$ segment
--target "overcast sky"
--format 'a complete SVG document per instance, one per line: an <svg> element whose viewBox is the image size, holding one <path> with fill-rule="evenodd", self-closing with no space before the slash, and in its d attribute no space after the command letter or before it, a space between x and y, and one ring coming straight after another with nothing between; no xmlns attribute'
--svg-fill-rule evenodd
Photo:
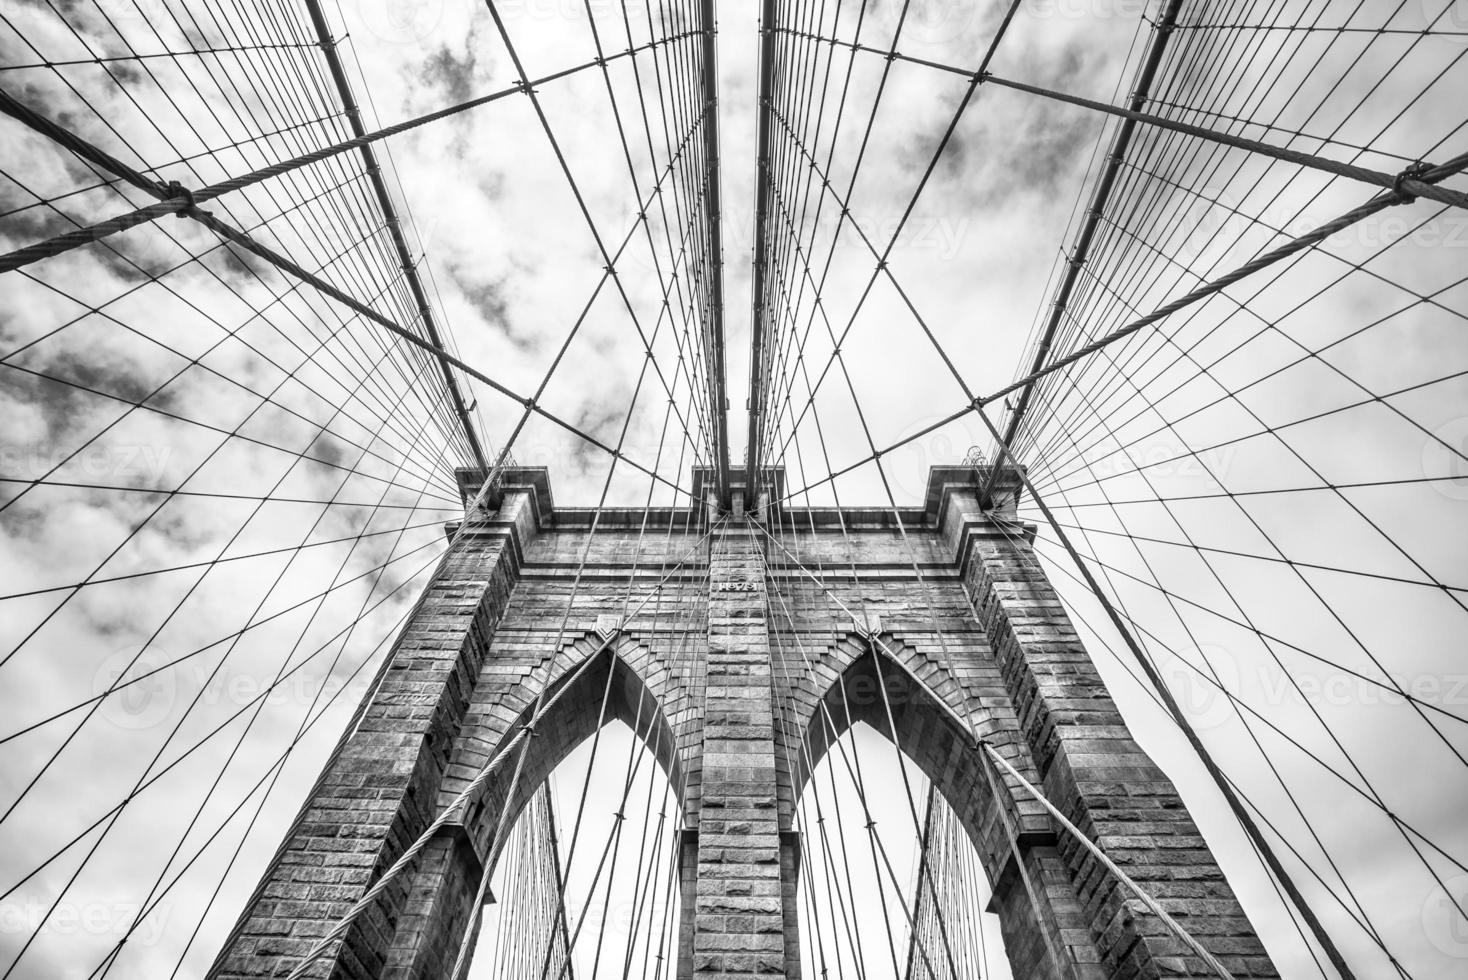
<svg viewBox="0 0 1468 980"><path fill-rule="evenodd" d="M0 944L7 963L46 921L13 976L86 975L128 929L157 878L188 870L138 928L111 976L194 975L206 967L441 548L463 451L437 393L435 367L417 356L383 355L382 331L354 322L317 358L313 346L346 318L332 303L224 250L197 224L171 218L6 276L0 318L3 572L4 600L0 779ZM1095 357L1051 386L1022 443L1031 472L1227 772L1301 856L1280 850L1314 907L1366 977L1390 967L1337 899L1359 906L1412 977L1458 977L1468 959L1468 853L1464 657L1468 406L1464 212L1422 201L1382 212L1304 258ZM927 427L1022 374L1110 130L1096 114L982 86L858 314L875 260L828 199L811 259L832 257L819 315L808 299L796 312L814 374L849 323L841 364L794 429L807 390L799 379L779 436L794 489ZM614 285L602 283L605 261L528 99L517 95L393 138L384 159L442 321L462 358L518 393L535 392L577 318L584 317L540 404L609 444L625 436L626 456L684 486L702 443L665 415L687 411L691 376L677 367L682 318L660 323L660 281L674 256L658 217L628 244ZM298 4L184 8L173 0L90 0L59 9L28 0L3 11L0 87L134 165L197 187L342 139L342 129L310 122L336 106ZM1244 133L1389 173L1462 153L1468 17L1461 2L1365 0L1359 4L1184 4L1184 24L1294 22L1362 31L1235 33L1173 83L1180 104L1271 124ZM1071 348L1369 199L1372 188L1231 155L1189 158L1116 222L1148 248L1113 233ZM513 86L519 78L485 5L464 0L357 0L327 7L370 127ZM967 84L965 77L898 60L872 113L884 59L858 53L830 178L844 190L869 115L873 134L851 197L851 221L885 245ZM1130 672L1137 668L1048 526L1037 547L1139 738L1178 782L1272 952L1292 975L1316 975L1269 885L1196 760ZM387 287L396 259L358 216L373 213L354 157L220 200L215 208L337 284L407 322L415 311ZM720 4L718 45L731 457L743 459L749 362L757 80L756 3ZM1156 2L1025 0L991 66L997 74L1107 102L1125 99ZM0 125L0 233L7 250L148 201L140 192L103 187L74 157L8 119ZM596 230L611 249L635 229L638 207L600 71L545 83L537 93ZM589 61L597 53L582 0L512 0L497 7L530 78ZM1001 4L913 3L898 46L902 54L972 69L997 28ZM532 417L512 448L520 463L549 466L558 504L596 505L609 459L543 418ZM993 441L971 414L883 457L892 503L915 504L931 467ZM657 118L648 160L630 61L608 68L642 196L666 164ZM796 501L887 506L883 479L870 463ZM491 448L504 445L522 414L520 404L474 382L468 397ZM96 62L100 58L198 47L279 43L279 52ZM861 41L890 47L902 4L869 4ZM627 47L620 3L590 2L608 55ZM650 481L621 464L605 499L640 505ZM220 731L132 800L102 837L116 803L217 727ZM830 4L825 29L854 38L856 4ZM1250 706L1262 753L1206 671ZM647 38L647 8L631 3L634 43ZM948 371L907 305L912 304L955 367ZM579 782L571 763L557 787L569 808ZM272 763L310 722L278 780ZM88 704L118 679L159 674ZM74 836L76 845L18 884Z"/></svg>

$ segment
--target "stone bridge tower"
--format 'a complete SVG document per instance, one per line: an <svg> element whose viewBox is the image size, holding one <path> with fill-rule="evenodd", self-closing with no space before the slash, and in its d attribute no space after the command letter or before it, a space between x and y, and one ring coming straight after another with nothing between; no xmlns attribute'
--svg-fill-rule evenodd
<svg viewBox="0 0 1468 980"><path fill-rule="evenodd" d="M309 975L338 978L446 978L506 806L516 814L550 772L608 714L635 726L680 791L683 812L681 937L676 977L800 976L796 882L801 844L793 825L794 803L813 767L846 726L861 720L894 739L938 787L964 826L988 875L1015 977L1027 980L1108 980L1211 975L1092 855L1058 831L1045 811L983 759L977 739L985 739L1240 978L1278 975L1173 785L1134 741L1014 519L1015 473L999 473L995 494L1009 509L986 515L978 498L986 471L948 466L931 470L924 507L907 510L796 510L757 504L720 520L706 507L595 512L555 507L546 470L511 469L450 552L211 970L218 978L282 978L451 802L528 718L542 693L559 695L531 738L512 799L505 769L450 820ZM680 650L670 623L699 617L699 642ZM774 583L791 614L769 616L765 593ZM625 619L628 596L650 596L664 577L658 596ZM460 472L466 503L478 489L476 474ZM891 697L859 696L880 683ZM570 581L585 561L573 601Z"/></svg>

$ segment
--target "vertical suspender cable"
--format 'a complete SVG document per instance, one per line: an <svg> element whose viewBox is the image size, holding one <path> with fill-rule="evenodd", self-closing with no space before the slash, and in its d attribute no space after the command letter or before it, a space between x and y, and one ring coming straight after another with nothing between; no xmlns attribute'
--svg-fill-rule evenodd
<svg viewBox="0 0 1468 980"><path fill-rule="evenodd" d="M1168 687L1070 540L987 414L980 407L976 413L998 443L1000 454L996 459L996 468L1008 463L1012 466L1092 592L1096 596L1107 616L1159 696L1167 712L1173 719L1212 779L1245 833L1268 868L1286 891L1342 980L1355 980L1355 975L1307 901L1302 894L1198 735Z"/></svg>
<svg viewBox="0 0 1468 980"><path fill-rule="evenodd" d="M745 480L746 494L752 497L756 494L761 441L763 437L763 415L766 384L764 358L766 268L769 263L767 229L772 177L770 170L776 25L776 0L763 0L760 25L761 37L759 69L759 121L756 177L755 242L753 260L753 283L751 329L750 379L748 402L748 437Z"/></svg>
<svg viewBox="0 0 1468 980"><path fill-rule="evenodd" d="M416 264L412 260L400 220L372 145L364 142L360 148L366 171L392 239L396 256L406 279L428 340L434 347L443 348L443 342ZM336 44L332 38L319 0L306 0L311 19L354 137L359 139L367 134ZM457 382L449 365L440 360L443 377L455 412L459 417L476 465L487 474L490 468Z"/></svg>
<svg viewBox="0 0 1468 980"><path fill-rule="evenodd" d="M723 279L719 142L717 113L718 89L714 0L701 0L699 8L699 29L702 35L702 81L704 98L705 202L709 253L706 257L709 295L708 332L710 406L715 427L712 465L715 471L715 481L721 499L727 499L730 467L727 428L727 406L725 357Z"/></svg>
<svg viewBox="0 0 1468 980"><path fill-rule="evenodd" d="M1098 178L1037 346L1030 373L1040 370L1044 364L1060 324L1065 315L1081 269L1087 263L1092 244L1135 130L1135 121L1127 117L1119 126ZM1128 109L1139 112L1147 101L1161 60L1176 22L1181 0L1168 0L1156 25L1128 102ZM1021 390L1006 427L1003 442L1013 446L1036 386L1033 380ZM979 499L986 500L992 491L999 470L996 466L991 472Z"/></svg>

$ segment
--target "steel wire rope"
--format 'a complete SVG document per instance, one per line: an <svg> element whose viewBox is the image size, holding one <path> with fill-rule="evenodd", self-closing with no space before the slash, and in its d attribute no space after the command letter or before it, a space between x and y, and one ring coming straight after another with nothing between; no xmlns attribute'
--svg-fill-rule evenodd
<svg viewBox="0 0 1468 980"><path fill-rule="evenodd" d="M122 801L121 805L110 812L108 822L72 873L66 884L56 896L42 923L47 920L85 869L92 858L106 841L112 829L143 783L147 781L149 774L162 758L214 678L234 651L239 640L239 634L232 641L205 681L148 763L133 788ZM100 699L94 705L10 804L0 818L0 822L9 817L27 796L95 713L101 703ZM153 632L119 677L124 676L154 641L162 630L180 611L188 600L202 584L204 579L215 566L215 562L210 562L205 567L199 578L169 612L163 621ZM247 620L247 626L264 607L291 567L301 550L297 547L277 574ZM4 975L9 977L41 931L38 927L20 948ZM241 526L219 552L223 555L264 506L259 502ZM214 781L199 807L199 814L211 798L228 768L228 760L216 775ZM261 700L229 758L233 759L264 703ZM314 533L320 521L330 509L324 508L302 539L303 543ZM355 550L353 546L344 557L332 583L337 582ZM296 644L287 652L277 673L277 683L290 657L299 646L299 636ZM314 621L314 612L302 629L302 636ZM276 483L277 489L285 480L291 471L286 471ZM345 478L338 487L338 493L346 484ZM325 432L329 421L321 427ZM321 607L318 601L317 610Z"/></svg>
<svg viewBox="0 0 1468 980"><path fill-rule="evenodd" d="M215 790L218 788L235 756L240 752L252 726L259 717L267 701L261 700L256 705L254 713L250 717L234 747L204 797L197 810L193 820L180 838L168 862L160 873L153 886L153 891L157 890L173 861L179 852L197 820L202 816L203 810L212 798ZM277 686L280 682L288 665L299 649L307 634L324 605L324 593L322 600L318 601L310 616L297 635L291 646L283 656L275 677L271 683L272 687ZM326 676L330 677L352 637L356 627L362 621L362 613L381 579L382 572L378 570L377 577L367 591L357 615L351 620L341 644L327 669ZM355 553L356 544L360 542L362 537L360 533L357 539L342 560L334 574L331 585L335 585L346 571ZM255 612L262 608L289 569L291 563L289 560L272 584L270 592L262 599ZM309 717L311 710L319 699L324 688L324 682L322 687L317 689L314 694L312 700L303 713L302 724ZM204 685L206 689L233 650L233 646L226 652ZM262 797L260 806L256 812L257 818L275 784L273 779L271 786L267 788L266 794ZM117 945L119 951L122 944L141 921L142 917L139 915L132 927ZM404 530L399 527L398 532L398 540L394 542L388 554L395 554ZM374 511L362 524L363 529L369 527L372 519L376 512ZM423 371L431 371L431 367L424 363L420 368L420 378ZM102 969L102 975L105 976L113 960L107 963ZM327 512L324 508L322 513L317 519L318 524L325 516ZM151 893L148 898L144 900L144 907L154 898ZM284 766L276 771L277 779ZM315 529L314 524L312 529L307 532L308 537ZM188 710L192 710L195 702L191 702ZM388 491L385 487L383 491L384 498ZM253 620L254 612L246 624ZM235 854L237 858L239 851L238 847ZM295 556L293 554L290 561L293 561ZM297 735L302 734L299 728ZM221 877L220 886L224 883ZM243 839L239 847L243 847ZM341 485L345 486L345 479ZM161 901L161 894L157 900ZM232 859L230 866L234 865ZM228 873L228 867L224 874Z"/></svg>

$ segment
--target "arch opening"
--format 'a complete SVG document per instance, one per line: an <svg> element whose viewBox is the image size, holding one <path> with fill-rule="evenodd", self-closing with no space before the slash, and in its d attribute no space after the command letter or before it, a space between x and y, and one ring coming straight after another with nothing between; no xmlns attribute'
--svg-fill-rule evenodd
<svg viewBox="0 0 1468 980"><path fill-rule="evenodd" d="M645 646L628 635L606 650L601 639L589 635L566 646L570 657L543 692L525 687L515 692L526 706L500 736L502 742L534 721L539 706L551 705L533 725L533 736L523 746L523 762L519 759L520 749L512 750L493 779L468 804L463 815L465 829L481 854L488 854L491 867L498 861L499 852L508 839L508 828L513 826L540 786L581 745L610 723L619 722L634 732L677 793L680 807L685 793L679 735L670 719L679 715L681 693L664 667L659 667ZM471 776L475 769L461 768L460 776ZM496 841L502 823L507 833Z"/></svg>
<svg viewBox="0 0 1468 980"><path fill-rule="evenodd" d="M1021 750L1020 770L1029 768L1023 744L1014 725L999 718L994 710L960 694L940 702L938 691L946 696L959 685L940 668L931 668L931 661L891 634L882 636L883 652L853 634L836 646L837 662L825 691L799 722L788 743L795 797L801 795L811 772L819 768L838 740L856 725L863 724L891 741L944 796L989 864L991 874L1006 855L990 780L975 740L980 732L996 745L1017 744ZM929 668L929 681L920 680L913 664Z"/></svg>
<svg viewBox="0 0 1468 980"><path fill-rule="evenodd" d="M891 634L883 634L880 646L853 634L828 651L826 688L789 733L787 748L805 841L811 847L811 794L841 798L862 818L854 829L865 863L882 877L856 886L852 893L871 895L881 909L880 883L891 889L886 910L859 934L878 939L878 960L865 962L867 976L965 977L966 964L985 963L985 976L1065 976L1062 939L1051 925L1057 912L1047 886L1036 893L1039 855L1053 850L1053 832L1021 815L1011 794L989 769L976 743L980 733L994 745L1011 747L1021 771L1033 767L1013 714L1006 706L981 702L935 661ZM930 880L917 876L924 832L931 829L943 862ZM959 893L968 896L955 913L961 920L944 943L944 903L957 903ZM869 834L868 819L897 834L892 848ZM832 853L838 862L853 856L850 839ZM927 943L926 949L913 938L912 920ZM877 766L870 775L860 771L870 757ZM866 815L857 785L867 785ZM884 821L876 812L884 806L890 811ZM899 894L913 901L904 909Z"/></svg>
<svg viewBox="0 0 1468 980"><path fill-rule="evenodd" d="M615 717L576 744L530 792L499 848L467 978L477 980L528 977L550 980L670 976L680 919L677 849L681 827L680 788L670 776L646 728L635 733L631 722Z"/></svg>
<svg viewBox="0 0 1468 980"><path fill-rule="evenodd" d="M799 883L802 972L807 977L860 976L870 980L1009 980L1012 976L999 915L991 911L992 889L978 852L953 806L919 765L879 730L865 721L857 721L833 740L806 780L795 808L803 843Z"/></svg>

